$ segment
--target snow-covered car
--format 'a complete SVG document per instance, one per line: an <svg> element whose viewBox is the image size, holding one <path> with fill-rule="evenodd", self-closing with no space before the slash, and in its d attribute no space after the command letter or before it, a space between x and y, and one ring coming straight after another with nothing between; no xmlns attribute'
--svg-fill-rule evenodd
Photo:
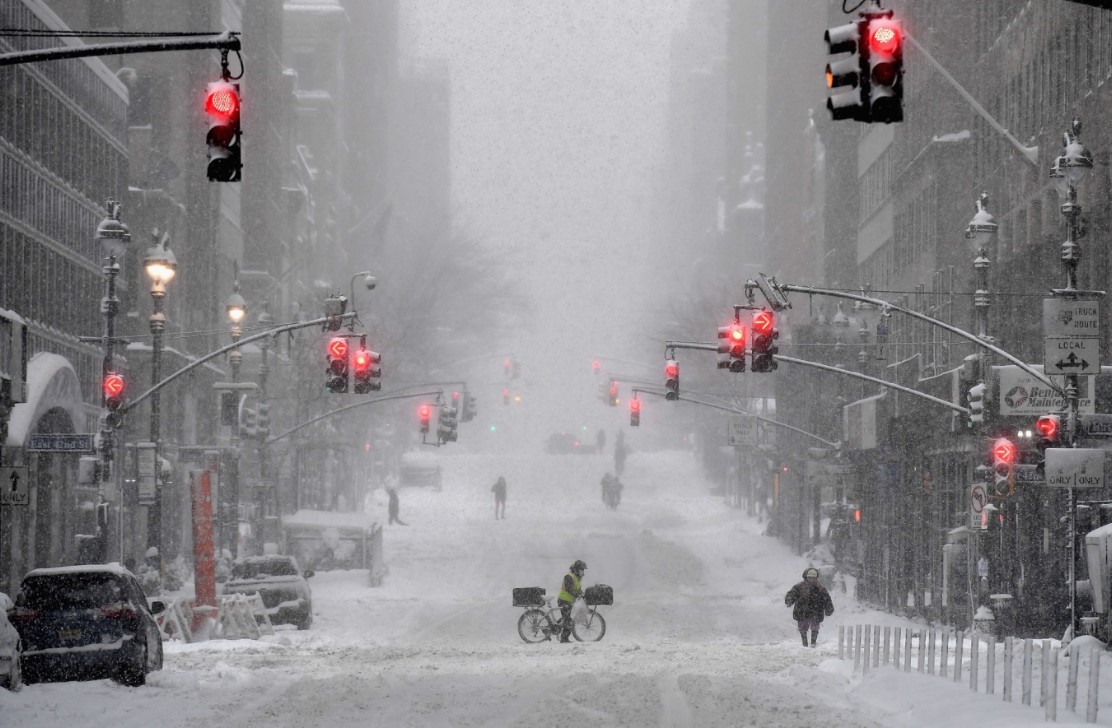
<svg viewBox="0 0 1112 728"><path fill-rule="evenodd" d="M595 452L595 445L590 445L583 442L572 433L563 432L551 434L546 443L546 451L550 454L591 454Z"/></svg>
<svg viewBox="0 0 1112 728"><path fill-rule="evenodd" d="M161 637L153 615L164 609L162 601L154 601L150 606L135 576L118 563L34 569L24 576L9 617L19 634L23 648L21 663L23 678L26 683L55 680L92 679L107 677L128 686L144 685L149 672L162 669L163 653Z"/></svg>
<svg viewBox="0 0 1112 728"><path fill-rule="evenodd" d="M18 633L7 617L7 613L13 609L14 605L10 598L5 593L0 593L0 688L5 688L13 691L19 689L22 684L20 664L21 645Z"/></svg>
<svg viewBox="0 0 1112 728"><path fill-rule="evenodd" d="M401 454L398 477L400 486L429 486L439 489L442 484L442 472L439 458L435 454L424 452L412 451Z"/></svg>
<svg viewBox="0 0 1112 728"><path fill-rule="evenodd" d="M233 563L230 577L223 585L223 594L241 593L247 595L258 594L272 623L294 624L299 630L309 629L312 624L312 595L306 579L311 578L314 573L311 569L301 572L295 558L287 555L268 555L242 558Z"/></svg>

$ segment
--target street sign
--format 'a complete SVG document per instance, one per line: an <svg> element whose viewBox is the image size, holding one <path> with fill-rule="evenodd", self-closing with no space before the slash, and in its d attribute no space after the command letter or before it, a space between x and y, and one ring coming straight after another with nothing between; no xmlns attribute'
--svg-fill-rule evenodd
<svg viewBox="0 0 1112 728"><path fill-rule="evenodd" d="M93 434L59 434L39 433L29 435L27 449L28 451L47 452L64 452L91 453L95 451Z"/></svg>
<svg viewBox="0 0 1112 728"><path fill-rule="evenodd" d="M1043 325L1045 341L1044 372L1048 374L1067 374L1072 375L1095 374L1100 372L1099 351L1100 327L1099 319L1100 307L1097 300L1078 300L1058 298L1048 298L1043 300Z"/></svg>
<svg viewBox="0 0 1112 728"><path fill-rule="evenodd" d="M745 444L752 437L755 427L756 420L752 417L740 416L732 416L729 422L728 429L728 439L727 444L730 446L737 446Z"/></svg>
<svg viewBox="0 0 1112 728"><path fill-rule="evenodd" d="M1102 414L1086 414L1081 416L1080 421L1080 433L1082 437L1097 438L1112 438L1112 414L1100 413Z"/></svg>
<svg viewBox="0 0 1112 728"><path fill-rule="evenodd" d="M972 513L976 516L980 515L988 501L984 483L974 483L971 487L970 493Z"/></svg>
<svg viewBox="0 0 1112 728"><path fill-rule="evenodd" d="M139 505L154 505L156 497L156 473L155 442L142 442L137 444L138 496Z"/></svg>
<svg viewBox="0 0 1112 728"><path fill-rule="evenodd" d="M1045 452L1045 467L1046 483L1048 487L1102 488L1104 484L1104 449L1070 448L1048 448Z"/></svg>
<svg viewBox="0 0 1112 728"><path fill-rule="evenodd" d="M19 466L15 467L0 467L0 506L29 505L29 482L28 470L26 466Z"/></svg>
<svg viewBox="0 0 1112 728"><path fill-rule="evenodd" d="M1015 484L1023 484L1032 485L1036 484L1040 485L1045 483L1045 478L1039 473L1037 465L1033 464L1015 464L1013 467L1013 475Z"/></svg>
<svg viewBox="0 0 1112 728"><path fill-rule="evenodd" d="M1070 374L1085 375L1100 373L1099 356L1100 340L1096 338L1046 338L1044 342L1045 372L1049 374Z"/></svg>

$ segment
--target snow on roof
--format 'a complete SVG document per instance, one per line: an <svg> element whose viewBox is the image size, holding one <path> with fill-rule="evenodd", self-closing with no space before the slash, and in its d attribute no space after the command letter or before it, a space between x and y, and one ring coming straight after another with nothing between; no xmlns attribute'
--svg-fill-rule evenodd
<svg viewBox="0 0 1112 728"><path fill-rule="evenodd" d="M92 573L128 574L131 572L118 562L114 562L106 564L87 564L57 567L46 567L34 569L28 572L24 578L35 576L44 576L61 574Z"/></svg>
<svg viewBox="0 0 1112 728"><path fill-rule="evenodd" d="M362 513L325 511L301 509L290 516L283 517L282 521L283 527L311 529L341 528L361 530L371 530L375 520L367 514Z"/></svg>
<svg viewBox="0 0 1112 728"><path fill-rule="evenodd" d="M943 134L932 137L932 142L948 143L964 141L971 138L971 132L968 130L963 130L959 132Z"/></svg>

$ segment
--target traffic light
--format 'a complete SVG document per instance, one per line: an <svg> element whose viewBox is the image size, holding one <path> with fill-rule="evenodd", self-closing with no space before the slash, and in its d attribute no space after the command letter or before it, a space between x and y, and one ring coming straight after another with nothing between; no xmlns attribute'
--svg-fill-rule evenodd
<svg viewBox="0 0 1112 728"><path fill-rule="evenodd" d="M591 364L593 372L598 375L601 369L601 363L599 359L594 359Z"/></svg>
<svg viewBox="0 0 1112 728"><path fill-rule="evenodd" d="M902 51L903 32L902 22L893 18L890 10L879 17L869 17L866 26L867 65L869 70L868 87L868 118L870 122L890 123L903 121L902 100L903 96L902 79L903 74Z"/></svg>
<svg viewBox="0 0 1112 728"><path fill-rule="evenodd" d="M641 402L637 397L633 397L630 401L630 425L635 427L639 426L640 420Z"/></svg>
<svg viewBox="0 0 1112 728"><path fill-rule="evenodd" d="M240 437L246 439L254 438L258 435L257 414L256 409L248 407L243 407L242 412L242 420L240 423Z"/></svg>
<svg viewBox="0 0 1112 728"><path fill-rule="evenodd" d="M461 421L468 422L474 419L477 415L477 406L475 396L465 389L462 394L462 398Z"/></svg>
<svg viewBox="0 0 1112 728"><path fill-rule="evenodd" d="M752 371L757 373L768 372L777 369L778 365L772 356L779 352L779 348L772 343L779 337L779 332L775 327L775 320L772 312L765 310L760 310L754 315L752 323Z"/></svg>
<svg viewBox="0 0 1112 728"><path fill-rule="evenodd" d="M1037 465L1038 470L1045 470L1045 449L1059 446L1061 431L1061 419L1059 415L1044 415L1036 421L1035 429L1039 436L1036 444L1036 448L1039 457Z"/></svg>
<svg viewBox="0 0 1112 728"><path fill-rule="evenodd" d="M735 373L744 372L746 367L745 354L745 329L740 322L736 321L730 325L718 328L718 338L723 340L718 344L718 353L727 356L720 356L717 364L718 368L727 369Z"/></svg>
<svg viewBox="0 0 1112 728"><path fill-rule="evenodd" d="M381 355L376 352L361 348L353 355L353 391L357 394L363 394L381 389L381 382L375 381L376 378L381 376L381 369L375 365L381 361Z"/></svg>
<svg viewBox="0 0 1112 728"><path fill-rule="evenodd" d="M510 388L504 388L502 393L503 401L504 405L510 405Z"/></svg>
<svg viewBox="0 0 1112 728"><path fill-rule="evenodd" d="M126 382L123 375L116 373L109 373L104 376L102 384L103 398L103 406L109 411L111 419L115 417L114 413L116 413L123 404Z"/></svg>
<svg viewBox="0 0 1112 728"><path fill-rule="evenodd" d="M511 372L511 379L518 379L520 376L520 362L515 359L512 361Z"/></svg>
<svg viewBox="0 0 1112 728"><path fill-rule="evenodd" d="M420 432L426 435L429 431L431 416L431 406L427 404L421 404L418 409L418 413L420 428Z"/></svg>
<svg viewBox="0 0 1112 728"><path fill-rule="evenodd" d="M446 405L441 405L439 413L437 434L440 442L453 442L457 440L457 433L458 423L457 418L458 410L455 406L450 407Z"/></svg>
<svg viewBox="0 0 1112 728"><path fill-rule="evenodd" d="M332 393L346 393L348 389L348 341L342 337L335 337L330 339L327 348L328 366L326 388Z"/></svg>
<svg viewBox="0 0 1112 728"><path fill-rule="evenodd" d="M619 401L619 386L616 380L611 379L610 382L608 392L608 401L611 406L616 406Z"/></svg>
<svg viewBox="0 0 1112 728"><path fill-rule="evenodd" d="M868 51L867 46L860 41L866 24L863 20L825 30L824 37L830 55L849 53L848 57L829 60L825 70L827 87L836 91L827 101L827 107L833 120L851 119L868 122L868 93L864 75L865 63Z"/></svg>
<svg viewBox="0 0 1112 728"><path fill-rule="evenodd" d="M972 386L969 390L969 410L970 408L969 420L970 426L974 428L985 421L985 396L987 389L987 385L983 382Z"/></svg>
<svg viewBox="0 0 1112 728"><path fill-rule="evenodd" d="M209 160L207 170L207 178L211 181L232 182L241 180L241 154L240 103L239 85L224 80L208 83L205 102L205 111L208 117L208 128L206 140Z"/></svg>
<svg viewBox="0 0 1112 728"><path fill-rule="evenodd" d="M504 374L507 380L511 378L512 366L513 361L509 358L506 358L503 363L504 369Z"/></svg>
<svg viewBox="0 0 1112 728"><path fill-rule="evenodd" d="M999 438L994 441L992 452L993 459L994 491L995 495L1001 497L1011 495L1014 490L1013 469L1016 456L1016 446L1012 441L1006 438Z"/></svg>
<svg viewBox="0 0 1112 728"><path fill-rule="evenodd" d="M665 399L671 401L679 400L679 369L678 362L674 360L667 360L665 367L665 374L666 380L665 384L666 390Z"/></svg>
<svg viewBox="0 0 1112 728"><path fill-rule="evenodd" d="M264 440L269 437L270 429L270 406L268 403L258 402L256 409L256 431L259 438Z"/></svg>

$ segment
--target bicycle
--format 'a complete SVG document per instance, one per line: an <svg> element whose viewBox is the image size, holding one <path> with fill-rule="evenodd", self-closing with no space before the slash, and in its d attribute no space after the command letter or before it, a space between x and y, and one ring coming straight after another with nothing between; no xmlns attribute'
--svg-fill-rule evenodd
<svg viewBox="0 0 1112 728"><path fill-rule="evenodd" d="M527 643L533 644L549 640L554 636L559 635L562 629L562 613L552 598L544 599L545 590L539 587L523 589L514 589L514 606L519 606L525 609L518 621L519 636ZM581 595L576 601L584 600L587 606L587 618L583 621L573 621L571 633L576 640L582 642L596 642L602 639L606 631L606 621L591 600L587 600ZM612 597L608 603L612 603Z"/></svg>

